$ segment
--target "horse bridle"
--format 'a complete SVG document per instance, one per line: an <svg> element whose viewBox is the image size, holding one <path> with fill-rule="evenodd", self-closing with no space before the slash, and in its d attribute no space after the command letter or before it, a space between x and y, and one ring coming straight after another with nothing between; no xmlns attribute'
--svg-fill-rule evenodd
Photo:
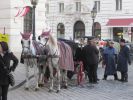
<svg viewBox="0 0 133 100"><path fill-rule="evenodd" d="M29 47L23 46L23 41L21 39L22 49L22 56L24 52L25 47L26 48L30 51L30 40L29 43Z"/></svg>
<svg viewBox="0 0 133 100"><path fill-rule="evenodd" d="M42 44L40 41L39 44L40 44L44 47L46 47L46 46L48 42L49 38L47 38L47 42L46 40L45 44Z"/></svg>

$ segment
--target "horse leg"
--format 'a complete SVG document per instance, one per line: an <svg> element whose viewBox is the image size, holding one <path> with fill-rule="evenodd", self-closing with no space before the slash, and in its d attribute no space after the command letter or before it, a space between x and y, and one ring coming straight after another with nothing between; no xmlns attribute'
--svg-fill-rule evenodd
<svg viewBox="0 0 133 100"><path fill-rule="evenodd" d="M63 85L62 88L63 86L66 90L68 86L67 81L67 70L63 70L62 75L62 79Z"/></svg>
<svg viewBox="0 0 133 100"><path fill-rule="evenodd" d="M51 64L49 64L50 77L50 87L49 92L52 92L53 90L53 68Z"/></svg>
<svg viewBox="0 0 133 100"><path fill-rule="evenodd" d="M37 62L35 58L34 62L35 60L36 64L34 64L34 74L36 86L35 87L35 91L39 90L38 81L38 73Z"/></svg>
<svg viewBox="0 0 133 100"><path fill-rule="evenodd" d="M38 65L39 72L39 76L38 83L39 87L41 87L43 83L43 67L42 69L43 66L42 65Z"/></svg>
<svg viewBox="0 0 133 100"><path fill-rule="evenodd" d="M60 84L60 69L58 67L57 72L57 80L58 84L57 82L58 86L57 89L57 93L60 92L60 87L61 89Z"/></svg>
<svg viewBox="0 0 133 100"><path fill-rule="evenodd" d="M25 70L26 74L26 81L25 90L29 90L29 67L26 63L26 71ZM24 61L26 62L26 60Z"/></svg>

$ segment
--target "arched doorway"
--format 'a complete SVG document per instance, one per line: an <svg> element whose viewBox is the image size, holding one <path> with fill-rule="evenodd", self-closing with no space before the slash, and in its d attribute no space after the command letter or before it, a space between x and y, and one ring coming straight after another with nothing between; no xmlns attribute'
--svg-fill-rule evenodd
<svg viewBox="0 0 133 100"><path fill-rule="evenodd" d="M96 22L94 24L94 36L97 38L101 39L101 27L100 23Z"/></svg>
<svg viewBox="0 0 133 100"><path fill-rule="evenodd" d="M64 38L65 36L65 28L63 23L59 23L57 26L57 38Z"/></svg>
<svg viewBox="0 0 133 100"><path fill-rule="evenodd" d="M83 22L81 21L77 21L74 25L74 32L73 36L74 34L73 39L75 39L85 36L85 26Z"/></svg>

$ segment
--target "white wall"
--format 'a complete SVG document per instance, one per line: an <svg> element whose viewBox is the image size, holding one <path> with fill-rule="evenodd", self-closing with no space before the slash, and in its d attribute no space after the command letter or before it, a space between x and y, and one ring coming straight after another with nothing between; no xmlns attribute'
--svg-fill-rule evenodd
<svg viewBox="0 0 133 100"><path fill-rule="evenodd" d="M18 10L17 10L13 7L21 7L28 6L32 6L30 2L30 0L25 1L23 0L11 0L11 8L14 8L12 9L11 10L11 14L10 21L11 19L10 23L11 21L10 32L10 47L12 51L19 52L22 50L21 43L21 37L20 32L24 33L23 32L23 17L13 17L17 14ZM40 33L41 35L42 30L45 26L45 0L39 0L39 2L37 6L36 7L36 39ZM31 37L32 39L32 36Z"/></svg>
<svg viewBox="0 0 133 100"><path fill-rule="evenodd" d="M4 31L4 26L6 29L6 33L9 33L10 23L10 0L5 0L1 2L0 5L0 33L3 33Z"/></svg>

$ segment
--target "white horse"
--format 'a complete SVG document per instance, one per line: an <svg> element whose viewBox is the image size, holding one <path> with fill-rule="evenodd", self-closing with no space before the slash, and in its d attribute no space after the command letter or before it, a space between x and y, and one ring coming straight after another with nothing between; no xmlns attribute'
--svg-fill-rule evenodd
<svg viewBox="0 0 133 100"><path fill-rule="evenodd" d="M21 38L22 49L21 58L22 62L20 63L23 63L26 67L26 82L25 89L28 90L29 88L29 75L30 69L29 71L30 67L33 67L34 69L35 85L36 83L35 87L35 90L38 90L39 89L38 84L38 71L37 64L37 60L34 53L32 52L34 52L32 48L34 47L31 46L31 42L30 39L31 33L26 33L22 34L21 32L22 40Z"/></svg>
<svg viewBox="0 0 133 100"><path fill-rule="evenodd" d="M70 48L71 47L67 45L67 44L59 42L56 41L58 40L51 35L53 34L50 34L50 30L46 32L43 31L40 37L40 41L42 45L43 44L47 49L48 47L49 52L48 53L48 65L50 73L50 88L49 90L50 92L53 91L53 82L54 84L53 79L54 78L53 73L54 69L56 70L57 76L57 84L58 84L57 88L57 92L59 92L61 87L60 84L60 79L62 75L62 82L65 84L63 84L66 89L67 87L67 69L73 70L74 68L74 63L72 62L73 60L72 57L72 52ZM71 66L68 65L72 65L72 67L72 68L66 68L66 66L67 66L71 67ZM71 60L72 60L72 61L68 61L68 59ZM70 55L68 53L69 51ZM64 63L61 63L62 62Z"/></svg>
<svg viewBox="0 0 133 100"><path fill-rule="evenodd" d="M59 56L60 54L59 49L57 44L57 40L53 38L51 34L48 34L51 32L44 32L40 37L40 41L43 45L44 43L44 46L48 48L49 52L48 53L48 65L50 73L50 89L49 90L50 92L53 91L53 77L54 79L53 74L53 68L55 68L57 73L57 78L58 82L57 85L58 83L57 92L61 91L60 90L60 75L59 60Z"/></svg>

